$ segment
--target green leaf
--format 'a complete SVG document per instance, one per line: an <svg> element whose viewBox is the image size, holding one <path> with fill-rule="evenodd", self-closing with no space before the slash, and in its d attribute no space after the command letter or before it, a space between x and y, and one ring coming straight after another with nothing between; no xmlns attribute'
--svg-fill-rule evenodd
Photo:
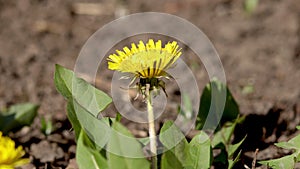
<svg viewBox="0 0 300 169"><path fill-rule="evenodd" d="M212 162L212 158L213 158L211 145L209 137L204 132L200 132L199 134L195 136L189 144L189 154L188 159L186 165L188 168L199 169L206 169L210 168Z"/></svg>
<svg viewBox="0 0 300 169"><path fill-rule="evenodd" d="M223 166L232 165L232 166L239 160L238 156L234 159L232 159L235 153L238 149L241 144L242 144L246 137L242 139L239 143L232 145L231 143L231 139L234 131L237 124L242 122L244 119L244 117L243 117L235 119L235 122L228 122L225 124L223 126L218 132L216 132L212 141L212 147L215 149L220 149L221 151L221 153L214 159L214 163L218 163Z"/></svg>
<svg viewBox="0 0 300 169"><path fill-rule="evenodd" d="M4 112L0 113L0 130L5 134L9 132L11 130L17 129L25 125L29 125L32 124L33 121L37 114L37 109L38 111L39 106L34 104L28 103L22 103L24 104L19 104L11 106L6 112Z"/></svg>
<svg viewBox="0 0 300 169"><path fill-rule="evenodd" d="M300 130L300 126L295 127L299 130Z"/></svg>
<svg viewBox="0 0 300 169"><path fill-rule="evenodd" d="M182 142L184 145L188 145L187 141L186 141L185 137L182 133L180 129L171 121L166 121L162 127L159 136L160 140L164 146L168 149L170 149Z"/></svg>
<svg viewBox="0 0 300 169"><path fill-rule="evenodd" d="M246 135L241 141L237 143L232 145L231 143L228 147L228 151L227 149L228 153L228 157L230 158L233 158L234 153L237 151L240 146L244 141L246 139Z"/></svg>
<svg viewBox="0 0 300 169"><path fill-rule="evenodd" d="M118 122L120 122L122 118L122 115L121 114L117 112L115 120Z"/></svg>
<svg viewBox="0 0 300 169"><path fill-rule="evenodd" d="M99 113L100 112L104 110L112 101L110 97L108 95L101 91L97 89L82 79L75 76L74 72L63 67L59 65L56 65L55 75L54 77L55 85L58 91L68 100L73 100L73 99L89 112L95 117L97 117Z"/></svg>
<svg viewBox="0 0 300 169"><path fill-rule="evenodd" d="M113 130L111 134L111 137L108 143L107 148L107 156L110 169L149 169L150 167L150 163L144 157L140 143L136 140L128 130L118 122L114 122L112 126Z"/></svg>
<svg viewBox="0 0 300 169"><path fill-rule="evenodd" d="M181 115L187 119L191 119L193 115L193 110L192 103L188 95L183 93L183 107L179 107L179 111L178 111L180 114Z"/></svg>
<svg viewBox="0 0 300 169"><path fill-rule="evenodd" d="M98 146L103 147L108 140L110 132L110 128L106 121L109 119L103 119L101 120L97 119L98 113L104 110L111 102L111 98L101 91L97 89L83 80L84 79L77 78L73 72L60 66L61 65L56 65L55 75L54 79L57 90L68 100L68 104L67 109L68 113L68 117L71 122L76 134L76 138L78 138L78 135L81 129L82 128L86 129L88 135Z"/></svg>
<svg viewBox="0 0 300 169"><path fill-rule="evenodd" d="M219 145L218 144L218 148L221 152L214 157L213 161L214 165L216 165L220 168L227 168L228 164L228 155L224 144L223 143Z"/></svg>
<svg viewBox="0 0 300 169"><path fill-rule="evenodd" d="M93 144L86 134L84 130L81 130L77 145L76 154L76 160L78 164L79 168L96 169L108 169L108 167L107 160L103 157L99 151L97 151Z"/></svg>
<svg viewBox="0 0 300 169"><path fill-rule="evenodd" d="M137 138L137 139L141 144L145 146L150 143L150 141L149 137L144 137L146 138Z"/></svg>
<svg viewBox="0 0 300 169"><path fill-rule="evenodd" d="M228 148L228 145L230 145L231 138L235 129L236 125L243 122L245 118L243 117L239 117L233 122L228 122L224 124L220 130L215 133L213 138L212 141L212 147L214 148L218 146L218 145L222 143Z"/></svg>
<svg viewBox="0 0 300 169"><path fill-rule="evenodd" d="M232 169L237 162L239 161L241 154L242 151L240 151L234 160L228 159L228 169Z"/></svg>
<svg viewBox="0 0 300 169"><path fill-rule="evenodd" d="M169 151L164 152L161 159L161 169L182 169L184 168L182 164L175 155L172 150L167 150ZM186 167L186 169L191 168L189 169L193 169L194 168Z"/></svg>
<svg viewBox="0 0 300 169"><path fill-rule="evenodd" d="M75 121L75 123L79 122L81 127L86 131L90 139L100 147L104 147L110 138L111 130L109 123L109 118L105 118L99 119L95 117L80 105L75 101L71 103L73 104L69 104L69 106L74 106L69 108L72 115L77 114L76 115L78 121ZM78 129L74 128L76 133L79 129L80 127L76 124ZM76 112L73 114L71 111L72 111Z"/></svg>
<svg viewBox="0 0 300 169"><path fill-rule="evenodd" d="M295 164L295 156L293 153L292 155L288 155L281 158L272 160L265 161L261 161L258 163L265 165L266 165L273 169L293 169Z"/></svg>
<svg viewBox="0 0 300 169"><path fill-rule="evenodd" d="M203 128L205 124L205 129L214 129L219 125L219 121L221 122L221 126L226 122L231 121L237 118L239 114L239 108L237 103L233 97L230 91L225 84L215 79L216 80L212 80L209 84L207 84L202 93L200 101L200 105L197 119L196 124L196 129L200 129L199 130L203 129ZM222 99L226 99L225 101ZM223 110L221 109L224 108Z"/></svg>
<svg viewBox="0 0 300 169"><path fill-rule="evenodd" d="M215 134L212 140L212 146L213 148L217 147L220 143L223 143L225 145L229 145L230 143L230 139L234 131L236 124L237 123L233 123L229 122L227 123L216 133Z"/></svg>
<svg viewBox="0 0 300 169"><path fill-rule="evenodd" d="M51 120L46 120L45 117L42 117L41 120L41 130L45 135L49 135L54 131L54 127Z"/></svg>
<svg viewBox="0 0 300 169"><path fill-rule="evenodd" d="M296 136L288 141L289 142L284 142L276 143L275 145L282 148L289 149L294 149L300 151L300 135L298 135Z"/></svg>
<svg viewBox="0 0 300 169"><path fill-rule="evenodd" d="M75 132L76 140L78 140L79 135L81 131L81 127L82 128L80 123L78 119L74 108L73 101L74 100L70 100L69 102L68 100L67 109L67 116L72 125L73 128Z"/></svg>
<svg viewBox="0 0 300 169"><path fill-rule="evenodd" d="M261 161L258 163L270 166L272 168L277 169L281 168L290 169L294 168L294 166L296 162L300 162L300 135L298 135L296 136L287 142L282 142L275 144L277 146L286 149L294 150L294 153L291 154L283 157L281 158L271 160Z"/></svg>
<svg viewBox="0 0 300 169"><path fill-rule="evenodd" d="M188 153L188 143L184 136L179 128L177 128L175 124L174 125L172 121L166 121L160 131L159 138L161 142L164 146L166 150L170 150L181 163L182 164L184 165L186 161Z"/></svg>

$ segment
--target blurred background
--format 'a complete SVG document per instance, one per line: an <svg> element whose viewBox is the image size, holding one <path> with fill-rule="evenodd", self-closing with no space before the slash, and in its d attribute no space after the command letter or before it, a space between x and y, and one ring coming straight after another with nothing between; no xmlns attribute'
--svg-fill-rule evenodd
<svg viewBox="0 0 300 169"><path fill-rule="evenodd" d="M92 34L107 23L125 15L141 12L163 12L179 16L193 23L206 34L218 51L224 67L229 87L240 106L241 113L246 115L254 114L258 117L266 117L275 110L280 112L275 123L284 121L285 127L270 138L272 143L279 140L286 140L300 121L300 2L293 0L261 0L255 5L242 0L168 0L162 1L156 0L152 1L130 0L100 0L96 1L88 0L84 1L74 0L0 0L0 108L2 109L16 103L25 102L32 102L40 105L39 115L48 117L54 120L62 121L66 119L65 102L62 96L58 94L53 84L54 69L56 63L72 70L77 57L83 45ZM195 73L203 83L203 87L208 81L205 70L200 63L196 66ZM111 84L103 82L97 85L101 90L108 91ZM107 70L107 76L111 76L111 72Z"/></svg>

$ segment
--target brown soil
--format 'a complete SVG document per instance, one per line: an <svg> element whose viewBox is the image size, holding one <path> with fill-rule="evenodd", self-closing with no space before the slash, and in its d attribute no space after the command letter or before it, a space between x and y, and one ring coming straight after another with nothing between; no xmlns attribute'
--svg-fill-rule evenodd
<svg viewBox="0 0 300 169"><path fill-rule="evenodd" d="M288 153L273 147L273 142L285 141L294 135L296 125L300 125L300 2L293 0L265 0L260 2L253 14L249 15L243 9L242 1L224 0L206 1L189 0L185 1L177 0L172 1L108 0L94 1L90 0L85 2L95 2L104 6L105 11L101 11L96 15L84 15L74 12L74 4L81 2L77 0L34 0L10 1L0 0L0 98L0 108L4 108L16 103L29 102L40 104L39 117L45 117L53 120L57 129L49 136L45 136L37 129L41 126L38 118L31 128L24 128L18 132L10 134L17 142L23 144L27 152L31 156L33 163L29 168L34 165L38 168L65 168L75 156L74 137L69 131L71 127L66 118L65 102L62 96L56 91L53 83L54 65L56 63L72 69L79 52L84 43L95 31L116 18L124 12L129 14L139 12L153 11L170 13L185 18L200 28L209 38L215 46L222 60L229 86L240 107L241 114L247 115L246 121L236 133L236 140L248 133L248 138L242 147L244 151L242 161L250 167L255 149L259 147L258 160L276 158ZM199 79L203 84L202 88L208 81L204 70L201 66L198 71ZM42 146L53 156L44 157L35 150ZM246 86L253 86L254 91L250 93L244 92ZM108 91L110 84L98 86L101 90ZM131 130L144 129L130 124L126 124ZM171 98L179 93L172 89ZM105 77L110 77L112 72L106 71Z"/></svg>

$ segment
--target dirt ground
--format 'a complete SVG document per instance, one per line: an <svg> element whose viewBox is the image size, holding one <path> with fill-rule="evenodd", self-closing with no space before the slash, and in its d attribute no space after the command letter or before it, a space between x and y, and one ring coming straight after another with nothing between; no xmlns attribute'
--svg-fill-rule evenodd
<svg viewBox="0 0 300 169"><path fill-rule="evenodd" d="M201 29L209 38L215 46L219 54L223 64L229 86L240 107L241 114L247 115L245 123L241 126L241 130L236 132L236 139L248 132L248 137L243 147L242 161L250 167L255 149L259 147L258 160L276 158L288 153L276 148L272 144L279 141L285 141L294 135L296 125L300 125L300 2L293 0L261 0L255 11L250 15L244 11L242 1L226 0L218 0L214 1L206 0L168 0L164 1L116 0L82 1L74 0L0 0L0 108L4 108L16 103L27 102L40 104L39 117L45 117L54 121L57 129L51 136L43 136L39 130L39 119L37 119L31 128L26 127L17 133L11 133L12 137L23 145L33 160L33 164L27 167L48 168L64 168L68 165L74 163L75 151L73 136L69 131L71 127L66 119L65 102L62 96L58 94L53 84L54 67L56 63L72 69L81 48L89 37L97 30L107 23L123 15L149 11L170 13L186 19ZM76 3L96 3L100 5L96 13L90 14L83 14L75 10ZM197 73L200 81L203 81L203 87L208 81L205 70L200 67ZM47 147L48 153L52 153L53 157L46 157L36 152L41 147ZM100 90L109 91L108 85L100 85ZM246 92L249 87L254 90L250 92ZM106 77L112 76L108 70ZM177 95L175 90L172 95Z"/></svg>

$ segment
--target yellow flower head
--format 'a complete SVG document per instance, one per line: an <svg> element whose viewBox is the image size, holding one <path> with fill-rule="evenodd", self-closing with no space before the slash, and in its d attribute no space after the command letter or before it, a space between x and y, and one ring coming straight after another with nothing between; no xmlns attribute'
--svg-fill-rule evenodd
<svg viewBox="0 0 300 169"><path fill-rule="evenodd" d="M113 54L108 57L108 68L112 70L116 70L122 72L133 73L136 77L143 78L159 78L165 76L165 71L179 58L181 54L180 49L176 41L169 42L163 47L160 39L156 43L151 39L145 45L141 40L137 46L133 42L130 49L124 46L123 51L117 50L116 51L117 54Z"/></svg>
<svg viewBox="0 0 300 169"><path fill-rule="evenodd" d="M133 43L131 45L131 49L124 47L122 51L116 49L116 54L111 54L108 58L108 69L115 70L126 73L130 73L134 75L134 79L136 78L140 78L140 82L136 84L140 90L144 95L146 83L150 85L150 90L161 88L165 91L164 82L159 79L162 77L168 78L169 76L165 71L172 66L181 55L181 49L178 45L176 41L168 42L163 48L161 40L154 42L151 38L145 45L141 40L137 45Z"/></svg>
<svg viewBox="0 0 300 169"><path fill-rule="evenodd" d="M17 146L19 147L15 148L15 142L8 137L6 137L2 136L2 132L0 130L0 169L13 169L18 166L29 163L30 161L30 160L26 158L24 159L21 158L25 153L22 147L23 146Z"/></svg>

